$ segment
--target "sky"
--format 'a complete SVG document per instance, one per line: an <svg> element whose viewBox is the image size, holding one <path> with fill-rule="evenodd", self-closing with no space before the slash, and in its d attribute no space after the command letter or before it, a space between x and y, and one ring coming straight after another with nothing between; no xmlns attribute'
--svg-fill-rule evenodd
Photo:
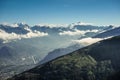
<svg viewBox="0 0 120 80"><path fill-rule="evenodd" d="M81 21L82 22L92 23L96 25L112 25L110 24L116 25L120 25L120 0L0 0L0 23L17 23L24 22L30 25L41 24L39 23L57 24L69 24Z"/></svg>

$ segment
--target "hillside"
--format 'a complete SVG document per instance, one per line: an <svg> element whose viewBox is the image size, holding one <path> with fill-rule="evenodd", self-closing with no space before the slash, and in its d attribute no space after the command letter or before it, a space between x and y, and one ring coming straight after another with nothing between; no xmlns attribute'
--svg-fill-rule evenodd
<svg viewBox="0 0 120 80"><path fill-rule="evenodd" d="M47 62L58 57L62 56L74 51L79 49L83 47L83 46L79 44L74 44L76 45L69 46L65 48L59 48L52 51L47 54L49 55L46 55L44 59L39 62L39 64L42 64Z"/></svg>
<svg viewBox="0 0 120 80"><path fill-rule="evenodd" d="M15 23L11 24L7 23L6 24L0 23L0 79L4 80L9 77L13 76L31 68L31 66L38 65L40 65L36 63L41 63L49 61L52 59L53 59L62 55L64 55L80 48L82 46L80 45L77 47L73 46L75 42L72 41L75 40L79 38L91 37L95 35L100 33L101 31L105 31L109 29L113 29L108 26L103 26L85 25L81 25L80 23L76 23L71 25L54 25L54 26L47 24L49 25L36 25L30 26L30 24L22 23ZM72 44L73 48L68 46L71 44ZM49 53L54 53L52 54L47 54ZM46 59L43 59L44 58ZM26 67L23 67L24 66Z"/></svg>
<svg viewBox="0 0 120 80"><path fill-rule="evenodd" d="M39 63L42 64L56 58L60 56L65 55L72 52L85 46L87 45L82 46L84 45L82 45L77 43L78 44L75 44L71 46L69 46L65 48L59 48L49 52ZM98 34L89 33L89 32L85 34L86 36L81 37L78 39L82 39L83 37L83 39L88 36L94 36L91 38L105 38L113 36L117 36L120 35L120 27L115 27L111 25L110 25L104 29L102 33L102 31ZM77 29L82 30L86 30L87 29L92 30L97 28L94 26L89 26L91 25L86 26L82 25L84 26L80 25L82 26L78 25L73 26ZM103 27L98 27L100 29ZM39 28L38 26L37 28Z"/></svg>
<svg viewBox="0 0 120 80"><path fill-rule="evenodd" d="M120 34L120 27L116 27L118 28L110 29L109 31L109 29L106 31L95 36L93 37L96 38L104 38L114 36L119 36Z"/></svg>
<svg viewBox="0 0 120 80"><path fill-rule="evenodd" d="M115 74L116 72L120 71L120 62L119 64L120 58L120 37L115 37L110 39L109 39L99 42L96 43L87 47L80 49L69 54L55 59L51 61L36 67L30 70L15 76L12 78L7 80L107 80L107 77L111 77L110 76Z"/></svg>

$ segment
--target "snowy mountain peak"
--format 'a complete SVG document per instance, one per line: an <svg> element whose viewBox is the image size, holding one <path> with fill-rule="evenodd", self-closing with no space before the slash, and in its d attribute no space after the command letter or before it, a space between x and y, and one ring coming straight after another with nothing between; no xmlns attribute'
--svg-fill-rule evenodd
<svg viewBox="0 0 120 80"><path fill-rule="evenodd" d="M17 23L18 26L22 28L29 28L29 25L22 22L23 23Z"/></svg>

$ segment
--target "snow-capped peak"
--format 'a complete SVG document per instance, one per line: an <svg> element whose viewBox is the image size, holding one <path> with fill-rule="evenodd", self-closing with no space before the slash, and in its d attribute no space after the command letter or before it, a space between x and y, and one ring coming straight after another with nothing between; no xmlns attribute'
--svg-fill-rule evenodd
<svg viewBox="0 0 120 80"><path fill-rule="evenodd" d="M29 25L22 22L23 23L17 23L19 27L23 28L27 28L25 27L29 28Z"/></svg>

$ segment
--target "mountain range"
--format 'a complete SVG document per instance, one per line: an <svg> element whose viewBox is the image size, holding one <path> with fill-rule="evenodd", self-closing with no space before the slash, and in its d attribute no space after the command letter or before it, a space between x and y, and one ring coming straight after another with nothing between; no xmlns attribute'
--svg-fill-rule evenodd
<svg viewBox="0 0 120 80"><path fill-rule="evenodd" d="M95 36L93 37L96 38L103 38L115 36L119 36L120 34L120 27L116 27L118 28L107 30L109 31L106 31Z"/></svg>
<svg viewBox="0 0 120 80"><path fill-rule="evenodd" d="M71 46L64 48L62 48L56 49L49 53L48 54L44 59L40 61L41 64L56 58L60 56L64 55L71 52L83 47L85 47L83 45L76 43L78 44L75 44ZM120 27L115 28L111 25L106 29L107 31L100 33L92 37L93 39L96 38L107 38L115 36L119 36L120 34ZM91 26L90 25L90 27L91 27ZM82 27L82 29L83 29L83 28ZM81 41L81 38L80 39ZM84 38L83 37L83 39L84 39Z"/></svg>
<svg viewBox="0 0 120 80"><path fill-rule="evenodd" d="M47 54L49 55L47 55L43 58L44 59L40 61L39 64L42 64L47 62L60 56L65 55L78 49L83 47L83 46L79 44L74 44L76 45L69 46L65 48L59 48L52 51Z"/></svg>
<svg viewBox="0 0 120 80"><path fill-rule="evenodd" d="M75 24L71 24L67 26L60 26L38 25L32 26L32 27L27 24L21 23L16 23L11 25L9 24L0 24L0 74L1 72L0 77L3 80L10 77L20 73L31 68L49 61L63 55L69 54L69 53L85 46L86 46L86 44L84 45L80 43L76 43L76 39L78 41L86 38L91 37L91 38L100 34L104 33L108 31L110 32L115 29L118 30L113 26L102 26L84 25L79 23ZM119 31L117 31L118 36L119 35ZM108 34L107 38L109 36ZM114 34L113 36L115 36ZM97 38L96 36L95 38Z"/></svg>
<svg viewBox="0 0 120 80"><path fill-rule="evenodd" d="M115 37L101 41L91 45L77 50L72 52L72 53L59 57L48 62L38 66L34 68L24 72L9 79L8 80L43 80L108 80L110 79L112 75L115 76L114 74L120 74L116 73L120 71L120 62L119 64L120 58L120 36L116 36L118 37ZM119 78L115 77L114 80L118 80Z"/></svg>

